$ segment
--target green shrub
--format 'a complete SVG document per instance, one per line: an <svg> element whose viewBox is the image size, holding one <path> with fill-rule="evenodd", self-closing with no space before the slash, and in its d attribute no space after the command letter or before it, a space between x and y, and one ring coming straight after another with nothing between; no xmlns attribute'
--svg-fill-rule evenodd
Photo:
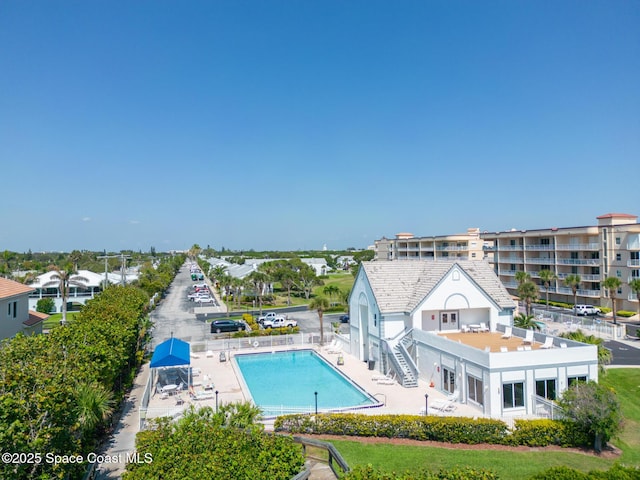
<svg viewBox="0 0 640 480"><path fill-rule="evenodd" d="M618 312L617 310L617 315L621 317L628 318L633 316L636 315L637 312L621 310L619 310Z"/></svg>
<svg viewBox="0 0 640 480"><path fill-rule="evenodd" d="M391 472L386 472L380 469L375 469L370 465L365 466L357 466L341 478L344 480L496 480L499 478L494 472L483 469L473 469L469 467L459 468L460 467L432 471L424 469L417 472L413 471L407 471L403 473Z"/></svg>
<svg viewBox="0 0 640 480"><path fill-rule="evenodd" d="M325 434L370 437L405 438L423 441L427 440L451 443L474 444L486 443L491 444L520 445L540 447L554 445L565 447L588 446L591 440L569 423L556 420L516 420L513 432L509 432L507 425L501 420L486 418L449 417L406 415L368 415L348 413L320 414L313 416L302 414L279 416L274 423L274 431L283 431L295 434Z"/></svg>

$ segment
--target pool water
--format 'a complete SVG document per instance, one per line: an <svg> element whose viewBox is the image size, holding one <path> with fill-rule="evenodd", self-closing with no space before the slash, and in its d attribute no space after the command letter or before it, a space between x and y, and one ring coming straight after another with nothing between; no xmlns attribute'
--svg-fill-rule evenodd
<svg viewBox="0 0 640 480"><path fill-rule="evenodd" d="M317 411L336 410L346 410L365 407L378 406L378 401L352 382L345 376L313 351L308 350L236 355L235 359L254 403L262 409L265 416L302 412L314 412L317 392Z"/></svg>

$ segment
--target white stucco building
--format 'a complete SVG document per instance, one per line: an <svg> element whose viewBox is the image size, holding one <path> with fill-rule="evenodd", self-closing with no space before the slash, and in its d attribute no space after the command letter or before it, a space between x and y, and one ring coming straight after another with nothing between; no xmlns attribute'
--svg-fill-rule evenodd
<svg viewBox="0 0 640 480"><path fill-rule="evenodd" d="M553 400L572 382L578 380L598 380L597 347L538 333L525 342L526 331L512 327L516 304L486 261L443 261L385 262L363 262L350 295L350 349L352 354L369 363L370 367L390 375L407 388L417 386L417 377L431 383L437 390L456 394L460 402L475 406L480 414L497 417L536 415L549 406L548 400ZM504 335L509 328L511 335Z"/></svg>

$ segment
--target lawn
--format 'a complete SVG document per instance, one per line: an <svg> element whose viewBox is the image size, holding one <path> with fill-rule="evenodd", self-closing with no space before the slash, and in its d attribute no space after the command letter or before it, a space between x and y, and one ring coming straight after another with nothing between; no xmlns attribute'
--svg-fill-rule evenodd
<svg viewBox="0 0 640 480"><path fill-rule="evenodd" d="M57 313L49 316L43 323L43 329L48 330L53 328L56 326L60 325L60 321L62 318L62 313ZM78 312L67 312L67 321L73 321L74 317Z"/></svg>
<svg viewBox="0 0 640 480"><path fill-rule="evenodd" d="M388 444L370 444L351 441L336 440L332 442L340 452L350 466L371 464L375 467L390 471L400 472L408 470L451 468L457 466L466 466L489 469L495 471L501 479L518 479L527 478L550 467L562 465L584 471L596 469L608 469L616 460L599 458L594 456L568 452L543 450L523 452L488 450L467 450L442 448L427 446L403 446ZM636 401L640 396L640 369L610 369L606 376L601 379L601 383L612 387L617 392L625 419L624 429L619 439L612 443L624 452L618 460L628 465L640 466L640 404Z"/></svg>

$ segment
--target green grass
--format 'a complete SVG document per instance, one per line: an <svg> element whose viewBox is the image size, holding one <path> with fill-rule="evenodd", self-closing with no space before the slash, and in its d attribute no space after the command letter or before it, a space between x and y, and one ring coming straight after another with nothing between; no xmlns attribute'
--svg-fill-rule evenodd
<svg viewBox="0 0 640 480"><path fill-rule="evenodd" d="M367 444L340 440L332 442L350 466L371 464L375 467L389 471L403 472L407 470L414 471L426 468L434 470L468 466L474 468L484 468L496 472L501 479L520 479L527 478L550 467L563 465L584 471L597 469L607 470L616 460L606 460L584 454L555 451L537 451L521 452L490 450L466 450L416 446L401 446L389 444Z"/></svg>
<svg viewBox="0 0 640 480"><path fill-rule="evenodd" d="M623 451L619 459L607 459L565 451L531 450L525 452L490 450L468 450L441 448L428 446L403 446L388 444L370 444L344 440L332 441L350 466L371 464L375 467L390 471L403 472L407 470L416 471L423 468L436 469L468 466L474 468L485 468L496 472L501 479L518 479L527 478L548 468L561 465L584 471L609 469L617 460L628 465L640 466L640 399L640 369L611 369L600 380L602 384L610 386L617 392L625 419L624 429L619 438L612 443Z"/></svg>
<svg viewBox="0 0 640 480"><path fill-rule="evenodd" d="M43 323L43 329L48 330L46 329L51 329L59 325L62 318L62 313L56 313L48 317ZM67 312L67 321L72 321L77 313L78 312Z"/></svg>
<svg viewBox="0 0 640 480"><path fill-rule="evenodd" d="M635 368L629 369L617 368L610 368L607 372L600 380L601 384L606 385L614 389L620 402L622 411L624 418L624 427L623 431L618 439L612 443L622 450L623 454L620 460L626 463L640 466L640 404L637 399L640 399L640 369Z"/></svg>

